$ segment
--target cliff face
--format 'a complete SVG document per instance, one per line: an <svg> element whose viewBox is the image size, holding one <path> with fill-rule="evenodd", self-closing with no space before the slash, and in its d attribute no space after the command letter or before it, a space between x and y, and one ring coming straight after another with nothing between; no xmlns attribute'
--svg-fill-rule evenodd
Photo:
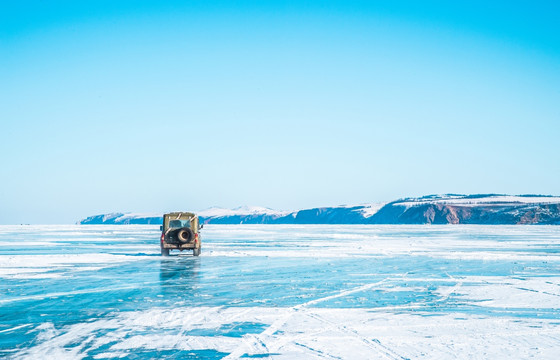
<svg viewBox="0 0 560 360"><path fill-rule="evenodd" d="M480 224L497 225L502 224L506 225L521 224L560 224L560 204L504 204L471 206L442 204L424 204L408 207L396 204L388 204L372 217L369 222L373 224Z"/></svg>
<svg viewBox="0 0 560 360"><path fill-rule="evenodd" d="M220 224L491 224L495 225L532 224L560 224L560 198L548 196L464 195L451 195L402 199L383 205L378 204L314 208L290 212L281 212L259 207L245 207L230 210L215 208L199 212L199 216L203 223ZM115 213L88 217L79 223L84 224L161 224L162 216L158 214L129 214Z"/></svg>
<svg viewBox="0 0 560 360"><path fill-rule="evenodd" d="M355 206L353 207L332 207L318 208L296 211L295 216L291 215L295 224L363 224L365 219L363 215L360 211L364 206Z"/></svg>
<svg viewBox="0 0 560 360"><path fill-rule="evenodd" d="M389 204L371 218L371 223L380 224L454 224L469 223L473 212L471 207L462 207L450 205L434 204L425 204L408 207L397 204Z"/></svg>

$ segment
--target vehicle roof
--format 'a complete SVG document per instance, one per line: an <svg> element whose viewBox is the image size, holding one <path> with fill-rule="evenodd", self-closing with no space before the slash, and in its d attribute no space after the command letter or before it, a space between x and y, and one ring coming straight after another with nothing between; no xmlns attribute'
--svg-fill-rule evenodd
<svg viewBox="0 0 560 360"><path fill-rule="evenodd" d="M194 217L197 215L191 212L171 212L169 213L164 214L164 216L178 216L178 215Z"/></svg>

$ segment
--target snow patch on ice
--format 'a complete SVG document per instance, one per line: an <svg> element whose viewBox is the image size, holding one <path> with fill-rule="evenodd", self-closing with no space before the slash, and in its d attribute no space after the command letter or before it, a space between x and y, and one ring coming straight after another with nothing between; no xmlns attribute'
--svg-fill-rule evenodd
<svg viewBox="0 0 560 360"><path fill-rule="evenodd" d="M475 301L481 306L504 308L550 309L557 309L560 303L560 277L547 277L528 279L511 278L507 279L502 278L480 277L468 277L466 281L476 281L476 283L470 286L464 286L456 292L469 301Z"/></svg>
<svg viewBox="0 0 560 360"><path fill-rule="evenodd" d="M92 254L67 254L37 255L6 255L0 256L0 277L28 279L33 278L52 278L61 277L63 274L56 272L61 270L84 271L89 271L96 270L119 263L133 261L146 260L147 256L134 256L94 253ZM97 266L82 267L82 264L93 264Z"/></svg>
<svg viewBox="0 0 560 360"><path fill-rule="evenodd" d="M255 307L241 308L201 307L185 309L155 309L114 314L104 318L55 328L50 322L37 327L40 332L33 347L16 352L14 359L55 357L60 358L85 358L105 344L112 344L109 348L97 354L96 358L118 357L148 350L213 350L230 354L224 359L238 359L244 356L267 356L274 353L274 359L315 358L361 359L384 358L394 359L418 358L428 354L430 358L470 358L476 354L484 354L484 358L522 358L557 359L557 346L560 341L560 326L557 321L544 319L493 318L466 314L448 314L434 316L421 312L413 314L373 311L369 309L311 308L265 308ZM246 332L238 337L211 334L221 328L226 328L239 321L261 325L263 330ZM196 335L204 328L209 335Z"/></svg>

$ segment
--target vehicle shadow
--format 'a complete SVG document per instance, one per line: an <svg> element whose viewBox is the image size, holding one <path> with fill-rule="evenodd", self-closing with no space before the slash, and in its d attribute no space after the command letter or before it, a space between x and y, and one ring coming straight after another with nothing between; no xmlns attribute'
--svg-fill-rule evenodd
<svg viewBox="0 0 560 360"><path fill-rule="evenodd" d="M170 257L163 257L160 262L160 285L161 291L164 296L175 295L183 297L188 294L192 294L194 291L198 283L200 275L200 259L189 256L172 256Z"/></svg>

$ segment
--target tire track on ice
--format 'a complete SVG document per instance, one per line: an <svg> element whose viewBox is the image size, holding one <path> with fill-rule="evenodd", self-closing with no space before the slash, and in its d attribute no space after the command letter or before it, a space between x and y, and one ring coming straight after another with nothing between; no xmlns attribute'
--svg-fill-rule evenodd
<svg viewBox="0 0 560 360"><path fill-rule="evenodd" d="M307 345L298 342L294 342L294 344L312 351L314 353L318 356L322 358L333 359L342 360L342 358L328 354L326 354L322 351L311 347Z"/></svg>
<svg viewBox="0 0 560 360"><path fill-rule="evenodd" d="M368 284L347 290L341 291L335 294L312 300L306 302L286 309L285 314L273 322L271 325L258 335L253 335L243 338L244 342L222 360L226 360L237 359L247 352L246 346L250 349L256 349L260 348L269 353L279 347L274 345L278 344L278 339L274 339L273 334L282 328L293 315L302 309L312 305L337 298L343 297L351 294L371 289L372 288L390 280L392 278L386 278L382 280L374 283Z"/></svg>
<svg viewBox="0 0 560 360"><path fill-rule="evenodd" d="M384 345L377 339L373 339L371 340L361 335L355 330L338 324L315 314L305 314L312 318L330 325L335 328L345 333L357 338L366 345L370 348L379 352L383 355L392 360L409 360L409 359L398 354L390 348Z"/></svg>

